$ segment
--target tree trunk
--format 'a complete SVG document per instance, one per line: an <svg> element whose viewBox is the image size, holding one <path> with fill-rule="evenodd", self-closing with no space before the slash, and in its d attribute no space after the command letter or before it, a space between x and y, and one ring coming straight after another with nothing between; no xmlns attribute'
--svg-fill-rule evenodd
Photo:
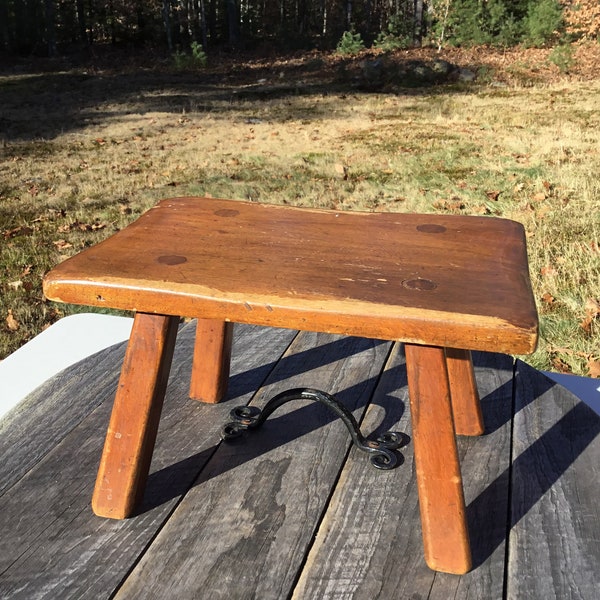
<svg viewBox="0 0 600 600"><path fill-rule="evenodd" d="M76 11L79 34L79 38L82 43L87 46L92 42L88 35L87 28L86 13L84 4L84 0L76 0Z"/></svg>
<svg viewBox="0 0 600 600"><path fill-rule="evenodd" d="M2 50L11 51L12 47L9 23L8 10L8 0L0 0L0 47Z"/></svg>
<svg viewBox="0 0 600 600"><path fill-rule="evenodd" d="M424 23L423 18L424 3L423 0L414 0L414 25L413 42L416 47L420 47L424 31L423 30Z"/></svg>
<svg viewBox="0 0 600 600"><path fill-rule="evenodd" d="M226 4L229 44L234 48L238 46L240 41L239 13L237 0L226 0Z"/></svg>
<svg viewBox="0 0 600 600"><path fill-rule="evenodd" d="M218 39L217 18L217 0L209 0L208 18L207 25L209 37L212 43L216 43Z"/></svg>
<svg viewBox="0 0 600 600"><path fill-rule="evenodd" d="M56 15L54 0L45 0L45 27L47 47L48 56L52 57L56 55L56 40L55 17L55 13Z"/></svg>
<svg viewBox="0 0 600 600"><path fill-rule="evenodd" d="M162 13L164 26L167 40L167 44L169 53L173 53L173 41L171 27L171 15L170 0L163 0Z"/></svg>
<svg viewBox="0 0 600 600"><path fill-rule="evenodd" d="M208 45L208 41L207 26L206 17L205 4L204 0L198 0L199 8L199 13L201 34L203 47L206 52Z"/></svg>

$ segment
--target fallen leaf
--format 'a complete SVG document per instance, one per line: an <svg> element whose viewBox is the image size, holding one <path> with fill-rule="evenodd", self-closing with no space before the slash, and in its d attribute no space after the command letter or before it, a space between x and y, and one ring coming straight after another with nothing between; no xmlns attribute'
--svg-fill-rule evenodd
<svg viewBox="0 0 600 600"><path fill-rule="evenodd" d="M465 203L457 197L453 197L449 200L442 199L434 201L433 206L438 209L445 210L452 212L456 212L465 208Z"/></svg>
<svg viewBox="0 0 600 600"><path fill-rule="evenodd" d="M11 331L15 331L19 329L20 325L13 315L12 310L13 309L8 309L8 314L6 320L7 325L9 330Z"/></svg>
<svg viewBox="0 0 600 600"><path fill-rule="evenodd" d="M600 316L600 300L592 298L589 298L586 302L585 306L586 314L590 315L594 317Z"/></svg>
<svg viewBox="0 0 600 600"><path fill-rule="evenodd" d="M592 331L592 324L600 315L600 302L595 299L588 299L585 306L585 315L584 319L579 323L580 327L584 330L586 334L591 335Z"/></svg>
<svg viewBox="0 0 600 600"><path fill-rule="evenodd" d="M338 163L334 165L334 169L336 173L342 176L345 181L348 177L348 167L342 164Z"/></svg>
<svg viewBox="0 0 600 600"><path fill-rule="evenodd" d="M16 290L20 288L23 284L24 283L20 280L16 280L18 281L13 281L8 283L8 286L13 289Z"/></svg>
<svg viewBox="0 0 600 600"><path fill-rule="evenodd" d="M33 228L26 226L21 226L11 230L3 231L3 235L6 239L15 237L19 236L30 235L34 232Z"/></svg>
<svg viewBox="0 0 600 600"><path fill-rule="evenodd" d="M558 274L558 272L554 266L550 265L545 265L547 266L542 267L540 271L543 276L545 276L549 277L554 276Z"/></svg>
<svg viewBox="0 0 600 600"><path fill-rule="evenodd" d="M600 378L600 360L598 360L590 359L587 364L588 369L589 373L589 376L595 378Z"/></svg>
<svg viewBox="0 0 600 600"><path fill-rule="evenodd" d="M547 197L545 193L543 192L538 192L532 196L532 199L537 202L540 202L546 200Z"/></svg>
<svg viewBox="0 0 600 600"><path fill-rule="evenodd" d="M556 301L555 297L551 294L547 292L542 295L542 301L548 305L553 305Z"/></svg>
<svg viewBox="0 0 600 600"><path fill-rule="evenodd" d="M486 195L490 200L497 201L501 193L500 191L496 190L494 191L488 191L487 190Z"/></svg>
<svg viewBox="0 0 600 600"><path fill-rule="evenodd" d="M60 251L67 249L72 247L72 244L63 239L61 239L53 242L53 243L57 248Z"/></svg>
<svg viewBox="0 0 600 600"><path fill-rule="evenodd" d="M572 373L571 369L569 365L559 357L556 356L551 358L551 364L554 370L561 373Z"/></svg>

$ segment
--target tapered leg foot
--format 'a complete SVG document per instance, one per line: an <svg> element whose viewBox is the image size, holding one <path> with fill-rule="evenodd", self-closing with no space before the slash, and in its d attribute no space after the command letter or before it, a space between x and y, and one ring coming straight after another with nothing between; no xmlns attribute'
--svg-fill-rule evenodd
<svg viewBox="0 0 600 600"><path fill-rule="evenodd" d="M233 333L233 323L216 320L198 319L197 326L190 389L190 397L203 402L216 403L223 399L227 391L230 368L231 353Z"/></svg>
<svg viewBox="0 0 600 600"><path fill-rule="evenodd" d="M484 434L485 427L472 363L471 352L466 350L446 348L446 361L450 386L455 430L458 435L476 436Z"/></svg>
<svg viewBox="0 0 600 600"><path fill-rule="evenodd" d="M92 501L93 510L98 516L122 519L132 515L143 497L156 437L177 334L178 318L138 313L135 318L123 365L105 442Z"/></svg>
<svg viewBox="0 0 600 600"><path fill-rule="evenodd" d="M429 567L437 571L459 574L468 573L472 564L461 475L454 429L445 353L443 348L406 344L405 349L412 422L412 428L416 470L423 535L425 559Z"/></svg>

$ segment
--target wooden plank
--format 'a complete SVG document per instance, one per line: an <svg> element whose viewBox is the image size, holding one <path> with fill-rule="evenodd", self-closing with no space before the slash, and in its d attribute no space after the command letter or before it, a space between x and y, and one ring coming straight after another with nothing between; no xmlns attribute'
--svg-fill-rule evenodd
<svg viewBox="0 0 600 600"><path fill-rule="evenodd" d="M514 458L512 472L512 499L507 591L508 599L528 598L593 600L598 598L600 587L600 436L600 417L568 391L519 360L516 381L516 401L514 425Z"/></svg>
<svg viewBox="0 0 600 600"><path fill-rule="evenodd" d="M474 353L475 370L486 424L486 434L480 437L462 437L457 440L461 459L468 518L475 569L462 577L432 572L424 563L412 442L400 449L405 462L392 471L382 472L373 470L357 451L351 452L293 595L294 600L339 598L373 600L377 598L383 600L411 598L473 598L502 598L504 563L504 539L508 490L506 472L509 458L512 381L512 360L506 356ZM390 358L363 423L363 431L399 430L411 436L406 375L403 352L397 347Z"/></svg>
<svg viewBox="0 0 600 600"><path fill-rule="evenodd" d="M88 415L98 406L113 397L117 386L119 371L115 366L121 364L124 357L126 342L106 349L66 369L40 386L3 418L0 422L0 495L7 490L37 463Z"/></svg>
<svg viewBox="0 0 600 600"><path fill-rule="evenodd" d="M121 589L116 598L147 598L149 588L155 598L286 598L290 592L346 455L350 437L342 422L319 404L298 402L284 405L258 430L250 433L237 443L222 445ZM311 387L334 393L359 418L370 398L391 344L372 340L313 333L301 333L271 376L268 385L260 391L257 405L284 390L297 387Z"/></svg>
<svg viewBox="0 0 600 600"><path fill-rule="evenodd" d="M104 402L93 411L24 476L0 498L0 587L2 594L14 598L109 598L165 521L219 444L219 430L233 403L244 404L253 396L296 334L292 331L243 326L236 328L229 394L232 401L214 405L201 404L188 398L188 388L196 325L192 323L179 334L143 508L136 518L120 521L97 518L91 511L90 499L112 402ZM99 378L94 377L94 363L86 360L89 380L78 392L86 396L107 395L104 385L105 365ZM47 404L57 411L65 399L60 385L56 384L54 397ZM115 362L109 384L113 388L121 364ZM67 384L70 393L76 392Z"/></svg>

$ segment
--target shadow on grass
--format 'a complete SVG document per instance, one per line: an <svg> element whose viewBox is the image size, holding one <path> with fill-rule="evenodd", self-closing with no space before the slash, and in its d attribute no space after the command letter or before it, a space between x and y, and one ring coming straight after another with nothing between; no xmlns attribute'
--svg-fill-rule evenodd
<svg viewBox="0 0 600 600"><path fill-rule="evenodd" d="M0 92L3 106L0 112L0 136L6 141L48 140L66 132L75 131L121 117L158 111L177 114L210 112L227 118L233 110L239 111L239 102L261 104L268 101L287 97L340 95L345 104L352 104L348 94L383 93L412 95L425 93L434 95L460 93L466 88L455 84L457 68L451 64L449 73L438 73L426 62L398 58L388 59L377 58L341 59L328 63L311 60L310 55L303 62L290 64L285 62L268 65L247 63L232 65L229 73L224 68L193 72L165 72L139 69L133 72L117 72L91 73L84 70L20 75L0 75ZM274 120L281 121L307 116L291 104L288 111L280 110ZM324 106L322 116L317 109L313 116L335 118Z"/></svg>

